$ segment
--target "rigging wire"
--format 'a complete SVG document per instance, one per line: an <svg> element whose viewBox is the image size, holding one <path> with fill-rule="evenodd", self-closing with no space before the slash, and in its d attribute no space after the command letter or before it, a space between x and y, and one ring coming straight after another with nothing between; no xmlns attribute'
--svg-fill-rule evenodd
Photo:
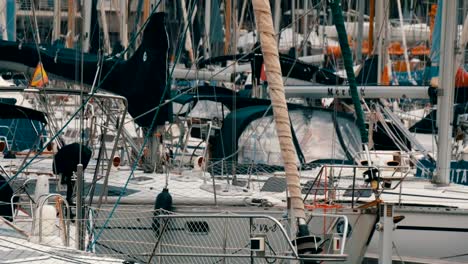
<svg viewBox="0 0 468 264"><path fill-rule="evenodd" d="M109 75L112 70L115 66L117 62L112 66L111 71L110 71L105 75L98 85L93 88L89 97L82 103L87 103L93 96L94 94L103 82ZM55 139L60 132L66 127L67 127L70 122L83 107L83 104L72 116L72 118L67 122L65 124L54 137L52 137L51 141ZM136 37L141 33L141 31L144 27L148 21L146 21L143 26L140 30L135 36L132 40L132 42L135 41ZM24 168L20 168L20 169L17 173L13 178L14 178L20 173L24 170ZM149 111L150 112L159 110L159 106ZM304 15L307 15L310 11L299 17L295 20L297 20L301 19ZM159 1L158 3L153 11L153 14L159 4ZM32 162L37 156L37 155L31 159L33 160L29 161ZM127 52L128 48L125 50L121 52L123 53ZM172 100L169 101L164 103L165 104L172 102ZM281 34L281 32L285 30L283 29L277 34ZM225 70L225 69L217 73L218 74ZM217 74L213 75L211 79L216 75ZM29 166L28 165L27 163L25 167ZM2 185L0 189L3 187ZM291 22L294 23L295 21ZM239 60L242 59L241 57ZM232 62L234 63L238 62L236 61L237 62Z"/></svg>
<svg viewBox="0 0 468 264"><path fill-rule="evenodd" d="M191 88L190 88L165 102L163 104L159 105L154 108L149 110L141 115L136 117L131 120L127 121L126 123L133 121L136 119L141 117L153 111L157 110L161 107L169 103L170 103L179 97L192 91L197 88L195 87ZM230 65L214 74L210 79L210 81L217 75L221 73L231 66L235 65L236 63L249 55L250 54L245 54L230 64ZM297 18L296 21L299 20L304 16L309 14L312 10L312 9ZM225 157L225 159L230 158L237 154L238 154L239 150L236 151L236 152L232 154L228 157ZM277 35L280 35L287 27L287 26L281 30ZM254 51L260 47L258 46L253 49L253 51ZM210 166L213 166L220 162L215 162L215 163ZM292 21L289 25L293 23L295 23L295 21ZM289 72L286 78L288 78L290 73ZM265 114L268 112L266 110Z"/></svg>
<svg viewBox="0 0 468 264"><path fill-rule="evenodd" d="M35 6L34 2L35 1L31 2L32 14L33 17L28 16L29 24L31 31L33 32L33 36L38 35L37 36L37 38L33 37L33 41L38 57L38 62L42 65L42 59L40 51L40 41L39 43L40 38L38 29L37 24L37 18L35 14ZM49 108L49 104L48 104L44 102L44 98L39 93L38 99L40 103L44 108L45 112L49 114L49 117L51 120L51 126L56 132L57 128L56 119L50 113L54 112ZM44 97L45 96L48 93L44 90L40 90ZM44 76L45 72L42 72L41 77L41 78L44 83ZM43 67L41 66L41 71L45 71ZM34 22L36 26L36 28L34 28L33 23ZM60 145L60 140L56 142ZM25 35L26 37L26 32Z"/></svg>
<svg viewBox="0 0 468 264"><path fill-rule="evenodd" d="M100 237L102 233L109 223L119 204L121 200L136 169L138 164L138 160L142 157L145 146L152 134L152 129L154 128L159 111L160 108L158 108L155 113L152 120L151 124L145 136L144 141L136 158L132 167L130 174L121 190L120 194L117 199L105 222L103 223L102 227L88 246L88 250L92 248ZM175 68L174 64L166 81L165 88L163 93L161 97L160 104L162 104L167 92L169 91L171 86L169 81L173 75ZM177 59L181 56L183 43L184 42L180 41L177 50ZM189 13L191 18L195 5L195 1L194 1ZM157 8L160 4L162 0L159 0L156 6L151 13L154 13ZM185 34L189 27L187 22L187 26L185 28Z"/></svg>
<svg viewBox="0 0 468 264"><path fill-rule="evenodd" d="M65 123L49 140L25 165L19 168L15 174L9 180L4 182L3 185L0 185L0 191L6 186L13 180L15 179L46 149L48 145L58 138L65 129L83 109L86 103L88 103L94 96L97 91L105 80L109 78L110 74L115 68L119 63L122 60L123 56L117 56L117 58L112 65L110 69L98 84L92 87L90 92L87 96L82 105L80 105L76 111L72 114L69 120L65 122ZM135 37L131 41L131 42L135 41L138 36L142 33L146 25L149 21L149 18L139 30ZM161 0L159 0L158 3L153 10L151 14L153 14L157 9ZM125 54L129 50L127 46L127 48L120 53Z"/></svg>
<svg viewBox="0 0 468 264"><path fill-rule="evenodd" d="M186 94L193 92L197 87L192 87L167 100L163 103L137 116L128 120L125 124L132 122L156 110L165 105L173 102L180 97ZM235 66L239 62L250 56L250 53L247 53L236 59L222 69L213 74L207 81L210 82L217 76L228 70L231 67ZM277 37L281 35L281 33L285 30L291 25L305 16L313 12L312 8L303 14L297 17L295 21L293 21L287 25L276 34ZM254 52L260 49L260 45L252 49L251 52ZM284 77L287 81L291 72L291 71ZM300 60L296 58L295 61ZM175 68L176 63L173 67ZM193 69L189 69L189 71L191 70Z"/></svg>
<svg viewBox="0 0 468 264"><path fill-rule="evenodd" d="M153 111L156 111L156 113L155 113L151 127L152 127L157 116L159 108L159 105L158 108ZM92 94L88 99L87 101L91 98L95 91L98 89L99 85L94 88L96 89L92 89ZM171 86L170 85L169 83L166 83L166 87L165 92L169 89L167 88ZM179 58L181 50L179 48L179 53L177 57L178 58ZM174 67L171 73L171 77L174 70L175 66L175 64ZM148 134L145 138L145 142L148 137ZM121 196L119 196L119 200L122 195L123 191L121 192ZM81 107L81 112L83 109L83 105ZM96 242L99 236L98 237L97 236L95 240ZM144 142L143 146L143 148L145 144ZM140 153L139 157L141 155L141 151ZM133 173L133 169L132 171L131 175ZM126 188L126 185L123 187ZM104 76L107 77L107 76L108 75ZM164 98L164 97L165 96L161 97ZM17 175L18 174L14 175L17 176ZM100 84L102 83L101 81ZM84 104L85 102L82 103ZM128 180L127 183L128 185ZM1 186L0 188L1 190Z"/></svg>

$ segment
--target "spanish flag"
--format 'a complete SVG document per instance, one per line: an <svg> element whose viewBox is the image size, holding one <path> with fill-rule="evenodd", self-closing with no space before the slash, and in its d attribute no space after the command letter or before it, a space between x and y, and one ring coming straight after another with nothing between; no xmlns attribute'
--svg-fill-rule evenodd
<svg viewBox="0 0 468 264"><path fill-rule="evenodd" d="M34 72L30 85L32 87L43 87L49 83L49 80L45 70L41 62L39 62Z"/></svg>

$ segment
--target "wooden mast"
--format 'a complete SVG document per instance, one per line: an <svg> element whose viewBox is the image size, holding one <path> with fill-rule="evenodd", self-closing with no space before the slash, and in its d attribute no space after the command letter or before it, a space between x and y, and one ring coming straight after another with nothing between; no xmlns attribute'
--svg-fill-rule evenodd
<svg viewBox="0 0 468 264"><path fill-rule="evenodd" d="M150 0L144 0L143 5L143 15L142 20L145 21L149 18L150 10Z"/></svg>
<svg viewBox="0 0 468 264"><path fill-rule="evenodd" d="M284 91L283 82L277 46L276 35L273 24L270 5L268 0L255 0L252 2L263 55L266 75L268 82L270 95L277 132L286 175L287 187L289 193L291 218L298 221L299 225L299 236L308 235L307 225L305 223L305 219L304 204L301 196L301 192L299 174L297 166L297 159L296 150L292 140L291 127Z"/></svg>

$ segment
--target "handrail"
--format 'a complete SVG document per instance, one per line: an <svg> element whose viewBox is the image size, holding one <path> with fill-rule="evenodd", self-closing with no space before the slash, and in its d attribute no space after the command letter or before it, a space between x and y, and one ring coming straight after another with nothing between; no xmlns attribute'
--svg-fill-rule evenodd
<svg viewBox="0 0 468 264"><path fill-rule="evenodd" d="M182 218L218 218L222 217L231 218L261 218L268 219L274 222L279 227L285 238L289 238L283 226L274 218L270 216L264 215L158 215L157 218L168 218L166 219L175 218L173 219ZM342 242L340 246L340 255L344 255L344 251L345 249L348 231L349 221L346 215L325 214L317 213L313 213L308 217L307 223L309 223L313 216L322 216L327 217L340 218L344 220L344 227L342 239ZM294 257L300 258L294 246L290 240L287 240L289 245L293 251ZM235 255L238 257L242 257L243 256ZM318 254L317 257L321 257ZM224 255L218 255L221 256L226 256ZM245 257L250 256L249 254Z"/></svg>
<svg viewBox="0 0 468 264"><path fill-rule="evenodd" d="M4 140L2 141L5 142L6 146L6 149L9 150L10 150L10 146L9 145L11 144L9 144L7 136L0 136L0 139ZM4 126L0 126L0 128L6 127ZM8 133L10 133L9 131ZM9 127L8 128L9 130Z"/></svg>
<svg viewBox="0 0 468 264"><path fill-rule="evenodd" d="M315 177L314 181L310 188L309 188L304 200L305 201L309 194L311 190L323 190L323 188L314 188L314 186L325 168L340 168L371 169L375 169L377 170L379 174L379 178L382 178L381 173L381 169L392 168L390 169L395 169L395 173L398 169L408 169L404 174L402 177L398 178L397 177L398 181L396 185L390 188L386 188L386 189L393 190L400 186L410 173L409 166L384 166L366 165L362 165L332 164L324 164L321 168L320 170ZM360 190L355 188L355 183L353 182L352 188L353 196L352 200L354 201L354 194L355 190ZM401 195L401 191L400 189L400 193Z"/></svg>
<svg viewBox="0 0 468 264"><path fill-rule="evenodd" d="M284 238L289 238L286 231L281 223L276 219L271 216L267 215L247 214L238 215L228 214L206 215L201 214L179 215L181 214L173 215L161 215L163 214L156 216L159 218L169 218L167 219L174 218L219 218L261 218L268 219L274 222L281 231L281 233L286 237ZM288 244L291 249L293 254L296 258L299 257L297 250L292 243L290 239L287 239Z"/></svg>
<svg viewBox="0 0 468 264"><path fill-rule="evenodd" d="M0 86L0 92L20 92L38 94L44 93L47 94L63 94L70 95L81 96L82 91L78 90L62 88L41 88L41 89L26 87L27 86L17 87L10 87ZM117 148L119 139L125 124L125 118L127 114L128 108L128 103L126 98L122 96L108 93L99 93L86 93L82 95L92 96L96 98L111 99L120 100L123 105L122 113L123 113L119 121L120 126L118 128L115 137L115 141L112 148L111 153L111 157L114 156ZM107 163L107 168L104 179L103 187L103 191L100 196L98 202L99 207L101 206L104 195L107 198L108 179L112 165L112 157ZM19 171L22 171L21 167Z"/></svg>
<svg viewBox="0 0 468 264"><path fill-rule="evenodd" d="M14 210L14 198L16 197L20 197L20 194L18 193L14 193L11 198L10 201L11 208L12 214L12 219L13 223L15 223ZM32 181L36 181L38 179L33 178L29 178L22 184L21 188L22 188L25 190L28 183ZM32 197L28 197L30 198L31 216L34 220L34 212L32 202L33 202L31 198ZM6 171L2 168L4 167L0 165L0 167L4 172Z"/></svg>
<svg viewBox="0 0 468 264"><path fill-rule="evenodd" d="M65 246L67 247L69 246L70 232L70 210L68 202L64 199L62 195L58 194L47 194L44 199L40 200L40 204L38 205L39 211L38 222L39 220L39 235L38 233L39 239L39 243L43 242L42 241L42 209L45 204L46 201L52 197L58 197L62 198L60 200L65 204L67 212L67 216L68 218L66 224L66 233L67 231L65 242ZM36 221L33 221L32 230L34 233L35 222Z"/></svg>
<svg viewBox="0 0 468 264"><path fill-rule="evenodd" d="M344 220L344 224L345 224L343 232L343 237L340 250L340 254L343 255L344 253L344 248L345 248L348 231L349 221L347 216L345 215L326 214L320 213L311 213L309 217L308 216L307 224L309 223L312 218L312 217L317 216L329 217L338 218L343 218Z"/></svg>

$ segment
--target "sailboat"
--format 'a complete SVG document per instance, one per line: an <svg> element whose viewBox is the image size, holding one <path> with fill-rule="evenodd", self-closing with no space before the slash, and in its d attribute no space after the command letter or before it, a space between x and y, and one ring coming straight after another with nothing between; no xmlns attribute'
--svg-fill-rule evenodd
<svg viewBox="0 0 468 264"><path fill-rule="evenodd" d="M454 182L448 186L440 186L440 174L445 175L443 182L449 184L450 159L446 155L450 156L452 144L451 126L446 122L450 123L454 100L453 93L456 93L455 82L455 62L450 52L446 51L441 58L440 65L444 65L441 79L445 81L443 85L445 94L438 96L438 108L446 114L442 114L438 124L439 130L439 136L437 160L437 174L431 175L435 184L431 184L419 178L407 178L402 184L400 191L385 191L381 198L387 201L393 201L399 205L396 210L406 217L397 227L394 238L395 248L394 255L417 257L422 258L429 263L433 259L442 259L448 261L466 261L465 251L463 247L457 247L457 242L452 243L447 247L441 247L436 243L432 243L433 239L447 238L452 241L463 241L466 237L464 231L466 227L464 218L466 217L465 195L466 187L455 183L463 183L462 177L457 178L457 173L463 177L463 169L454 170ZM447 15L456 10L456 4L443 2L443 21L441 43L441 50L453 50L453 41L456 37L456 19ZM417 165L418 170L416 176L423 174L428 175L436 171L425 167L432 168L435 159L426 156L424 165ZM376 243L370 245L370 252L377 253ZM418 239L421 237L429 238L424 240Z"/></svg>
<svg viewBox="0 0 468 264"><path fill-rule="evenodd" d="M136 170L138 159L144 151L141 147L132 167L120 165L120 161L112 154L105 160L98 155L96 161L91 161L83 175L85 182L103 181L100 190L95 189L100 195L97 205L89 207L88 219L76 219L78 228L80 222L86 221L88 228L85 232L88 237L83 246L81 236L77 236L75 245L97 254L119 256L137 261L149 262L168 259L183 263L192 258L216 260L234 258L241 262L257 259L283 259L313 261L335 261L355 263L361 260L367 242L372 234L377 215L371 207L365 209L341 207L334 204L327 198L328 192L314 196L321 207L308 214L300 207L303 197L314 189L314 181L307 186L301 186L301 182L295 181L295 194L288 186L282 174L282 169L277 166L266 174L256 170L239 174L234 169L211 175L204 155L195 158L189 168L179 167L183 171L175 174L168 169L176 163L171 163L171 154L164 162L166 173L146 173ZM144 33L143 43L132 59L117 62L118 75L107 72L111 77L107 81L117 86L121 76L136 71L127 65L134 62L133 68L153 61L156 52L164 57L165 50L152 50L154 43L148 43L148 35L150 42L167 34L154 34L164 29L162 13L151 16ZM27 174L32 163L53 140L49 140L37 153L31 152L23 165L21 160L1 160L12 172L10 182ZM130 99L139 92L119 90L128 100L131 115L145 114L130 109L140 109L137 101ZM51 170L53 158L43 158L34 165L36 174ZM196 123L194 117L186 125L208 128L208 132L202 138L206 143L211 130L216 133L214 122ZM258 106L260 101L254 100L241 109L231 108L231 116L225 120L235 120L236 114L250 110ZM12 61L18 59L24 64L30 61L11 43L2 43L18 56L7 58ZM52 59L42 50L44 57L51 60L43 61L44 67L51 73L59 74L60 70ZM263 111L257 107L256 115L250 117L250 122L263 116L271 117L268 105L272 103L265 100ZM23 89L24 93L53 94L53 89ZM333 122L333 113L317 111L318 118L325 116L329 123ZM268 19L269 5L255 9L264 17ZM289 169L296 167L297 156L287 159ZM123 97L100 95L94 98L116 99L125 101ZM350 120L346 126L339 129L357 130ZM223 156L220 161L232 165L236 163ZM287 211L289 200L294 200L294 210ZM161 59L164 65L159 65L164 73L168 61ZM300 106L290 105L290 109L306 110ZM119 135L117 132L113 149L118 145ZM145 203L149 203L150 211L140 207ZM292 127L286 124L282 131L289 131ZM221 132L228 133L229 126L221 128ZM75 113L80 113L85 105L80 105ZM121 203L129 203L128 207L116 207ZM154 123L154 113L149 120L150 126ZM260 168L261 164L254 164L250 168ZM102 108L102 116L110 115ZM78 96L82 93L67 91ZM272 29L258 31L270 33ZM60 64L65 71L67 64ZM280 171L279 175L274 175L273 171ZM301 179L304 185L309 179ZM108 168L102 173L101 166ZM313 109L306 109L311 113L315 114ZM221 170L232 167L221 166ZM58 138L59 133L50 138ZM84 202L92 202L92 197ZM228 210L234 213L221 213ZM141 70L138 74L147 74ZM99 95L93 92L89 96ZM285 231L291 227L291 233ZM104 166L99 162L107 162Z"/></svg>
<svg viewBox="0 0 468 264"><path fill-rule="evenodd" d="M463 242L466 238L466 205L466 187L455 184L445 187L430 184L427 180L415 177L410 162L414 162L421 171L431 172L419 163L424 156L426 160L433 160L432 156L412 137L411 133L407 133L401 122L391 111L386 104L377 103L375 107L382 110L379 114L389 119L396 125L396 129L386 125L386 120L380 119L383 127L376 129L391 136L384 141L395 141L399 147L383 153L377 148L375 152L370 151L371 161L366 158L361 164L372 162L376 166L380 168L382 173L379 177L382 188L380 198L387 202L396 204L395 211L405 216L404 220L397 225L394 240L397 253L403 256L410 256L424 258L429 262L433 259L440 259L458 261L463 261L466 256ZM327 88L332 91L329 95L337 98L342 97L350 98L348 90L338 87L319 87L324 93L318 93L317 98L327 94ZM394 89L397 94L402 87L388 87L389 91L384 91L377 92L374 98L390 97L394 95L390 89ZM453 171L453 177L460 182L467 181L463 169L458 168ZM360 193L358 199L361 203L373 201L374 197L370 191L368 194ZM457 241L450 245L449 249L440 246L440 237L444 237L451 241ZM306 96L311 94L303 91L307 89L314 89L314 86L303 86L301 90L296 87L290 87L300 91ZM377 254L378 250L375 242L372 242L370 252ZM371 87L364 85L362 91L365 98L368 94L366 88L372 92ZM402 138L410 138L411 146L409 150ZM339 179L343 179L345 174L352 175L352 171L346 172L342 170ZM402 94L410 94L411 87L406 88ZM353 183L352 177L348 176L348 183ZM434 239L421 239L421 237L434 237ZM455 82L449 83L445 86L451 87ZM427 87L422 87L427 93ZM395 132L402 131L404 135ZM446 122L453 119L446 118ZM455 32L457 30L445 30ZM388 92L390 96L383 94ZM450 146L447 142L444 146ZM456 71L452 71L453 76Z"/></svg>

